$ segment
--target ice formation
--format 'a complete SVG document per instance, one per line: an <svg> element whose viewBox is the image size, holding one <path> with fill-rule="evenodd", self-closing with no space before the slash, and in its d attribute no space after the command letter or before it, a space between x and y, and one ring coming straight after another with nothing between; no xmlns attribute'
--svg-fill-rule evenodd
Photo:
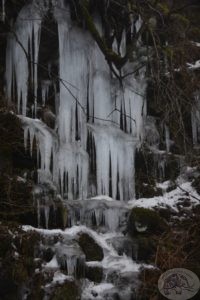
<svg viewBox="0 0 200 300"><path fill-rule="evenodd" d="M39 182L53 181L65 199L82 199L96 195L109 195L115 199L126 200L134 198L134 169L135 149L143 137L143 123L146 113L145 90L146 86L144 74L146 69L141 68L136 76L128 75L134 66L131 62L126 63L121 72L124 76L123 85L119 83L118 79L112 74L103 54L89 32L76 25L71 19L69 6L62 1L40 1L32 0L29 4L25 5L20 12L7 42L7 64L6 69L7 97L10 102L17 101L17 108L23 122L25 145L32 152L33 144L35 140L38 153L38 176ZM58 66L59 72L57 80L60 84L57 89L52 78L41 78L38 74L41 37L44 17L49 13L50 7L52 14L57 25L59 54ZM44 110L51 86L55 91L55 125L53 129L43 123L38 112ZM124 30L119 46L115 40L112 48L124 55L126 51L126 36ZM99 33L103 36L103 28L99 16L94 14L94 21ZM133 24L136 31L140 28L141 19ZM51 62L47 66L51 74ZM42 100L37 99L40 94Z"/></svg>
<svg viewBox="0 0 200 300"><path fill-rule="evenodd" d="M67 201L68 221L68 227L76 225L84 224L89 227L98 228L98 230L108 230L112 232L115 232L123 228L126 223L126 220L128 212L126 207L120 202L112 200L112 201L107 200L102 197L99 199L88 199L84 201Z"/></svg>
<svg viewBox="0 0 200 300"><path fill-rule="evenodd" d="M79 246L74 243L73 245L73 242L70 246L69 244L66 245L62 243L58 245L57 244L56 258L58 262L61 267L61 269L66 270L68 275L77 277L78 274L82 273L82 276L84 273L85 256L82 252Z"/></svg>
<svg viewBox="0 0 200 300"><path fill-rule="evenodd" d="M27 111L27 104L29 84L30 84L33 91L33 103L36 111L37 97L37 67L39 47L40 37L41 22L42 20L39 12L32 3L27 5L28 6L23 7L18 17L12 32L10 34L7 45L6 70L7 94L9 102L14 99L12 98L17 98L18 109L18 113L23 113L21 114L26 115ZM29 80L29 75L30 77L30 83Z"/></svg>
<svg viewBox="0 0 200 300"><path fill-rule="evenodd" d="M2 0L2 7L1 18L2 22L5 22L6 13L5 12L5 0Z"/></svg>
<svg viewBox="0 0 200 300"><path fill-rule="evenodd" d="M195 96L195 103L192 109L191 115L192 123L192 129L193 143L196 147L199 143L200 139L200 99L199 92L197 92Z"/></svg>

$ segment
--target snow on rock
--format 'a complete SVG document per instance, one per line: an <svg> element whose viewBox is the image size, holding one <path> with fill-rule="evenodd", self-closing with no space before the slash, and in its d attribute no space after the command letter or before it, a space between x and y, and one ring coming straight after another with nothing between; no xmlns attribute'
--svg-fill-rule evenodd
<svg viewBox="0 0 200 300"><path fill-rule="evenodd" d="M139 264L133 261L131 258L124 254L123 256L118 255L117 251L115 250L109 240L114 237L121 236L121 233L108 233L104 234L102 233L98 233L92 230L85 226L74 226L70 228L63 231L58 229L54 230L42 229L35 228L30 226L23 226L23 230L27 231L34 230L38 232L44 236L55 235L59 235L63 237L62 242L55 245L55 249L57 249L57 255L53 257L51 261L45 264L45 268L58 268L58 261L62 260L64 256L67 260L69 255L76 256L76 252L70 250L75 250L71 248L74 247L79 247L74 244L69 243L69 239L76 240L80 233L86 233L90 235L95 241L103 250L104 254L104 259L100 262L87 262L87 265L97 266L102 266L104 270L105 274L111 271L116 271L122 274L128 272L138 273L141 266L144 266L144 264ZM74 275L74 271L71 269L74 269L75 263L71 263L66 267L71 268L67 275ZM81 251L77 248L77 256L82 257ZM150 266L145 266L146 267L152 267Z"/></svg>
<svg viewBox="0 0 200 300"><path fill-rule="evenodd" d="M24 231L34 230L43 235L44 239L57 241L51 244L55 254L51 261L42 265L43 270L53 270L53 272L60 272L60 268L66 270L69 276L76 277L77 268L81 269L84 273L84 266L93 267L98 267L103 269L103 275L102 282L98 285L85 279L82 284L82 299L96 299L103 300L116 294L123 299L131 299L132 292L131 287L137 287L138 281L138 275L142 267L145 268L153 268L155 266L137 263L133 259L133 255L137 260L137 250L134 245L116 228L116 232L111 230L105 233L97 232L83 225L73 226L64 230L57 229L51 230L34 228L30 226L23 226ZM187 179L182 176L177 181L178 187L169 192L165 192L170 182L166 182L162 184L163 196L156 197L148 199L144 199L132 200L123 205L128 211L135 207L143 207L151 209L158 207L169 207L178 212L177 204L189 198L192 205L197 205L200 201L198 195L192 187L190 182L184 181ZM102 248L104 255L102 261L91 261L85 262L85 257L78 245L78 241L80 233L85 233L92 237L97 244ZM97 209L97 204L101 206L103 202L107 204L107 210L116 208L121 209L122 203L100 195L97 199L90 199L83 201L73 201L75 206L81 203L89 207L93 204L93 208ZM58 276L58 281L65 281L66 277L56 273L54 282ZM124 243L125 246L119 247ZM187 170L190 172L195 170ZM126 282L126 287L123 283Z"/></svg>
<svg viewBox="0 0 200 300"><path fill-rule="evenodd" d="M45 267L47 269L58 269L59 267L56 257L57 256L54 256L51 261L46 264Z"/></svg>
<svg viewBox="0 0 200 300"><path fill-rule="evenodd" d="M43 239L50 237L48 236L56 237L60 237L58 242L54 245L52 245L56 253L50 262L42 265L44 271L52 270L54 273L53 281L47 286L49 287L57 282L60 283L64 283L69 278L76 278L77 269L80 268L80 259L83 255L78 245L74 246L78 238L80 233L86 233L91 236L100 247L102 247L104 253L104 257L102 261L92 261L86 262L85 266L95 267L99 267L103 269L103 276L101 284L96 284L86 279L82 280L82 292L81 299L89 300L96 299L102 300L117 294L120 295L121 299L130 299L133 291L132 289L137 286L139 272L142 267L149 268L154 267L150 265L141 264L134 262L131 258L124 254L123 255L119 255L112 245L111 240L116 237L122 237L121 233L108 232L104 234L96 232L84 226L74 226L63 231L58 229L54 230L40 229L34 228L30 226L22 226L24 231L34 230L43 235ZM64 275L60 270L61 269L67 271L68 276Z"/></svg>
<svg viewBox="0 0 200 300"><path fill-rule="evenodd" d="M187 63L187 65L189 69L194 69L192 70L200 68L200 60L197 60L194 64L191 63Z"/></svg>
<svg viewBox="0 0 200 300"><path fill-rule="evenodd" d="M179 186L175 189L170 192L166 192L163 196L159 196L151 198L143 198L135 200L131 200L127 203L130 208L137 207L142 207L152 209L156 207L169 207L178 212L177 204L178 204L180 200L182 201L189 198L190 200L191 206L193 205L194 206L200 203L200 198L198 194L194 189L191 184L191 182L187 182L181 183L181 181ZM166 185L168 184L167 182Z"/></svg>
<svg viewBox="0 0 200 300"><path fill-rule="evenodd" d="M114 285L110 283L102 283L98 285L94 285L94 283L90 283L85 289L83 292L82 297L83 300L91 300L95 299L97 300L101 300L106 299L102 296L104 296L104 293L114 288Z"/></svg>
<svg viewBox="0 0 200 300"><path fill-rule="evenodd" d="M64 274L59 271L57 271L54 273L53 282L53 283L57 283L62 284L67 280L72 280L72 277L70 276L68 276Z"/></svg>

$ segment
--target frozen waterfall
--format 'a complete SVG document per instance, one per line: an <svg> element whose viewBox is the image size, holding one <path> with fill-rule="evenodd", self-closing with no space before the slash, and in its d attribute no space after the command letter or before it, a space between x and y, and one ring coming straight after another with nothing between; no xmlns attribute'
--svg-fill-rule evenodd
<svg viewBox="0 0 200 300"><path fill-rule="evenodd" d="M76 24L71 18L69 6L62 1L39 1L33 0L21 9L7 43L7 57L6 72L7 96L9 103L17 103L17 112L22 120L24 131L25 147L32 149L34 140L37 148L38 164L38 179L40 183L50 181L55 184L65 199L82 199L97 195L107 195L119 200L128 200L134 198L134 171L135 149L140 143L143 137L143 123L146 113L145 91L146 87L145 78L145 69L141 68L136 75L131 74L125 77L122 85L112 73L101 51L89 32ZM54 62L49 61L47 67L49 76L43 76L39 69L44 68L39 60L41 49L42 37L41 33L43 29L45 16L50 13L57 27L58 51L58 60ZM54 112L50 111L51 116L55 116L55 122L52 128L39 113L48 109L47 100L51 88L54 92ZM118 48L122 54L126 52L126 36L124 31ZM94 23L102 36L104 31L99 17L94 14ZM134 67L132 62L128 62L121 70L122 74L128 74ZM57 64L58 74L53 74L53 64ZM140 19L135 25L135 31L140 27ZM116 49L116 40L114 40L112 49Z"/></svg>

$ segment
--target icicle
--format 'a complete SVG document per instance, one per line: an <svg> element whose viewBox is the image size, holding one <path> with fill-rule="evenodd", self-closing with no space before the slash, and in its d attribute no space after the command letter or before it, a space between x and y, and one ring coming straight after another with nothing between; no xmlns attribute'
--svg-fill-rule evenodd
<svg viewBox="0 0 200 300"><path fill-rule="evenodd" d="M166 151L169 152L170 152L170 137L169 128L165 123L165 137Z"/></svg>
<svg viewBox="0 0 200 300"><path fill-rule="evenodd" d="M12 34L10 35L7 47L6 59L7 63L6 70L7 94L9 100L11 100L13 82L13 78L17 79L16 80L16 85L17 95L15 95L17 99L18 107L18 112L26 116L27 108L27 102L29 83L29 63L31 64L32 72L31 84L33 85L33 95L35 104L36 106L37 92L37 69L38 57L40 34L41 21L41 17L39 11L31 4L27 4L29 5L24 6L20 13L18 17Z"/></svg>
<svg viewBox="0 0 200 300"><path fill-rule="evenodd" d="M117 53L118 53L118 46L116 37L115 37L112 44L112 50Z"/></svg>
<svg viewBox="0 0 200 300"><path fill-rule="evenodd" d="M158 181L162 182L165 178L166 161L166 157L163 152L157 153L155 152L153 156L154 158L154 165L155 175L155 179L156 177Z"/></svg>
<svg viewBox="0 0 200 300"><path fill-rule="evenodd" d="M192 109L191 114L192 130L193 144L196 145L198 144L200 137L200 101L199 92L197 92L195 96L195 103Z"/></svg>
<svg viewBox="0 0 200 300"><path fill-rule="evenodd" d="M24 147L26 152L27 150L27 146L28 142L27 144L28 140L28 135L29 131L28 127L25 127L24 130Z"/></svg>
<svg viewBox="0 0 200 300"><path fill-rule="evenodd" d="M97 151L96 156L97 154L96 162L97 160L97 194L102 195L109 195L109 157L111 157L111 161L112 177L111 181L112 183L112 196L115 200L117 197L117 187L118 185L120 195L118 199L125 200L129 199L134 198L134 152L136 143L131 136L127 135L118 129L114 127L109 126L108 128L104 126L100 127L89 125L93 132Z"/></svg>
<svg viewBox="0 0 200 300"><path fill-rule="evenodd" d="M25 149L30 135L30 151L32 155L34 138L36 142L39 170L38 175L38 182L53 181L60 190L63 197L69 200L76 199L83 199L87 197L88 190L98 194L109 195L116 199L127 200L134 197L134 154L136 146L144 136L144 128L143 121L146 114L146 101L145 96L146 82L144 77L145 69L139 70L137 76L130 74L134 67L133 63L128 62L121 71L124 76L123 87L111 74L110 69L103 54L89 32L82 29L72 22L69 6L63 1L43 1L33 0L20 11L14 29L15 33L8 38L6 70L7 94L9 101L13 101L12 96L17 99L18 112L25 116L32 104L32 117L36 117L37 109L37 94L38 86L37 69L41 24L51 5L54 17L58 25L59 55L59 89L55 87L56 95L55 111L56 115L56 123L55 130L52 130L41 121L21 117L23 122ZM42 105L45 106L50 86L54 84L41 77L40 92L42 99ZM126 33L124 29L118 51L124 56L126 50ZM88 188L89 158L92 163L93 172L92 176L97 176ZM99 16L94 16L94 22L100 34L103 35L103 27ZM88 129L91 135L93 149L86 151ZM33 85L31 103L27 103L29 82ZM98 210L93 213L98 223L103 216ZM135 24L137 32L142 24L140 18ZM28 55L31 61L26 60Z"/></svg>
<svg viewBox="0 0 200 300"><path fill-rule="evenodd" d="M45 106L46 101L48 97L49 91L51 85L51 81L47 80L43 81L41 84L42 100L42 105Z"/></svg>
<svg viewBox="0 0 200 300"><path fill-rule="evenodd" d="M38 229L40 226L40 203L38 198L37 200L37 215Z"/></svg>
<svg viewBox="0 0 200 300"><path fill-rule="evenodd" d="M38 149L41 155L41 164L40 166L41 174L39 174L39 179L41 182L46 180L45 179L50 175L51 153L55 153L55 149L57 148L57 141L55 137L51 131L45 124L40 121L36 119L32 119L25 117L20 116L24 130L24 141L26 149L27 149L28 134L30 137L30 153L32 156L33 142L34 138L36 139L36 143L38 147Z"/></svg>
<svg viewBox="0 0 200 300"><path fill-rule="evenodd" d="M131 40L133 38L134 32L134 15L132 12L129 16L130 22L130 26L131 36Z"/></svg>
<svg viewBox="0 0 200 300"><path fill-rule="evenodd" d="M48 204L44 206L44 210L45 220L45 228L48 229L49 219L49 213L50 209Z"/></svg>
<svg viewBox="0 0 200 300"><path fill-rule="evenodd" d="M56 250L56 257L61 268L67 271L67 275L77 277L78 273L84 273L85 256L82 252L79 246L72 241L67 242L65 241L68 245L62 244L57 245Z"/></svg>
<svg viewBox="0 0 200 300"><path fill-rule="evenodd" d="M83 199L87 197L87 189L88 167L88 157L85 151L81 150L79 146L78 148L76 143L73 147L69 145L59 149L55 156L54 163L53 176L53 180L57 183L60 173L61 191L63 197L66 193L66 197L70 200L74 199L73 184L73 180L75 185L77 185L76 181L76 170L78 166L79 172L79 199ZM64 174L68 174L68 181L66 190L64 188Z"/></svg>
<svg viewBox="0 0 200 300"><path fill-rule="evenodd" d="M2 0L2 13L1 18L2 22L5 22L6 13L5 12L5 0Z"/></svg>
<svg viewBox="0 0 200 300"><path fill-rule="evenodd" d="M126 30L124 29L122 33L122 35L120 45L120 54L122 57L125 56L126 52Z"/></svg>

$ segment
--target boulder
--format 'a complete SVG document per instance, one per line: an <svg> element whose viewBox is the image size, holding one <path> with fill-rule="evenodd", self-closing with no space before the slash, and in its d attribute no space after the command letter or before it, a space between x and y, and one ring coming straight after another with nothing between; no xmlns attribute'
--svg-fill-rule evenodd
<svg viewBox="0 0 200 300"><path fill-rule="evenodd" d="M166 221L164 221L157 212L150 209L148 209L140 207L136 207L131 210L131 211L128 222L128 233L133 236L135 236L135 234L142 233L147 233L156 234L164 232L167 228L168 227Z"/></svg>
<svg viewBox="0 0 200 300"><path fill-rule="evenodd" d="M104 256L102 248L98 245L92 237L85 233L82 233L79 238L79 244L82 249L82 250L85 254L86 258L86 261L100 261L102 260Z"/></svg>

